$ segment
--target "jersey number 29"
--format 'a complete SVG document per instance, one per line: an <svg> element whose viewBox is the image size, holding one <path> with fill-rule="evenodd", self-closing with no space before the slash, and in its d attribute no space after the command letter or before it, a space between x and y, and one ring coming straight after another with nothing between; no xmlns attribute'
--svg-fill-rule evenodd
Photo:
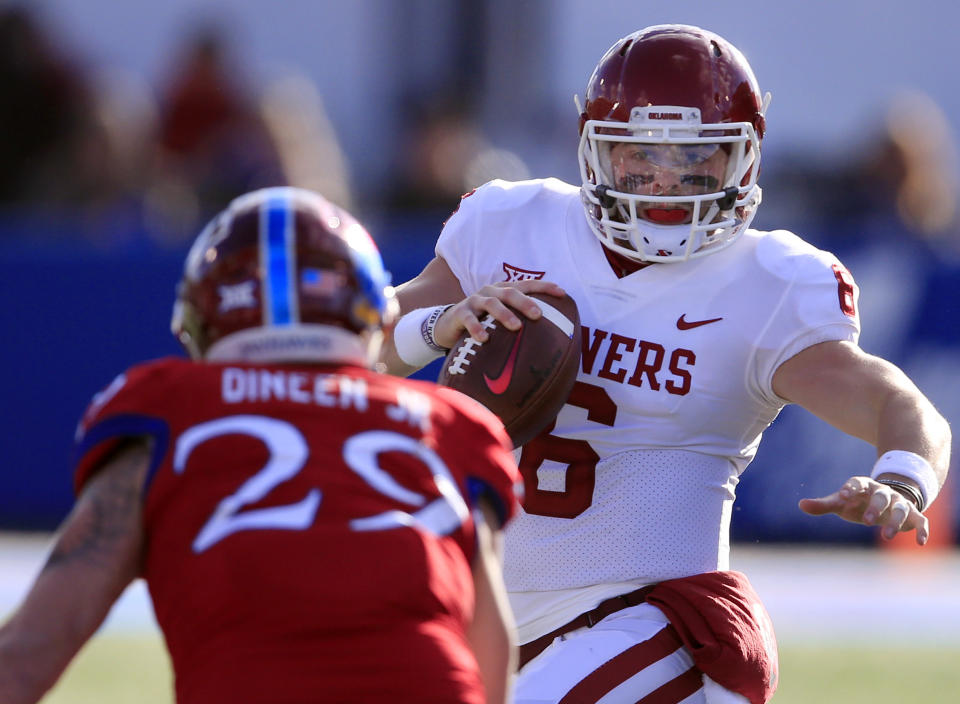
<svg viewBox="0 0 960 704"><path fill-rule="evenodd" d="M308 461L309 447L301 432L288 422L264 416L235 415L199 424L184 432L177 440L173 464L174 473L184 472L190 454L199 444L216 437L233 434L247 435L262 441L269 452L267 463L232 494L221 501L192 542L194 552L200 553L236 531L260 529L304 530L314 522L322 497L321 488L313 487L298 503L244 510L246 506L259 502L278 486L296 476ZM380 530L404 527L418 527L439 535L447 535L458 529L469 516L469 511L446 465L434 451L408 436L390 431L372 430L355 434L345 441L342 452L344 462L372 488L385 496L412 507L412 511L393 510L370 516L358 517L350 521L350 528L357 531ZM385 452L405 452L420 459L431 474L440 496L432 499L402 486L379 465L378 456Z"/></svg>

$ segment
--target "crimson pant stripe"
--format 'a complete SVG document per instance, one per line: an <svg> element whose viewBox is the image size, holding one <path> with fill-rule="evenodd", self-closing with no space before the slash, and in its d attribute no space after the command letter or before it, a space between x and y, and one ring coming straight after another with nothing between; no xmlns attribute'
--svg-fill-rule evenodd
<svg viewBox="0 0 960 704"><path fill-rule="evenodd" d="M694 666L681 675L666 683L637 702L637 704L677 704L699 690L703 685L703 677L701 671Z"/></svg>
<svg viewBox="0 0 960 704"><path fill-rule="evenodd" d="M624 651L595 670L569 690L558 704L577 704L581 702L596 701L614 688L650 665L662 659L678 649L682 643L671 625L667 625L653 637Z"/></svg>

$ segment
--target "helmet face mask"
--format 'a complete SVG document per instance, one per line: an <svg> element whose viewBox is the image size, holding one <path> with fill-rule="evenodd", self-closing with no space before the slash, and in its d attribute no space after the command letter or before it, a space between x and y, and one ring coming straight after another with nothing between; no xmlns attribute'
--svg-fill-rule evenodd
<svg viewBox="0 0 960 704"><path fill-rule="evenodd" d="M581 137L578 151L582 185L581 195L590 227L606 247L631 259L644 262L673 262L703 256L728 246L748 227L762 196L757 182L764 111L752 72L741 53L715 34L684 25L661 25L636 32L611 47L596 68L588 85L585 108L581 111Z"/></svg>
<svg viewBox="0 0 960 704"><path fill-rule="evenodd" d="M375 357L382 328L392 325L399 309L376 247L366 230L348 213L312 192L294 188L267 188L238 197L203 230L188 253L170 328L193 358L216 361L303 362L344 362L370 365Z"/></svg>

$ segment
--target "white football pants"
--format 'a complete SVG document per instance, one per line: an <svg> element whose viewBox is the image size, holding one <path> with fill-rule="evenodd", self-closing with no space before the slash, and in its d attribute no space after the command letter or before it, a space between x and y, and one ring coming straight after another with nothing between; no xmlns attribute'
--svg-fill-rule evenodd
<svg viewBox="0 0 960 704"><path fill-rule="evenodd" d="M582 628L559 637L519 672L514 689L514 704L749 704L746 698L724 688L700 672L694 665L690 652L682 644L679 648L663 629L669 623L662 611L645 603L617 611L590 628Z"/></svg>

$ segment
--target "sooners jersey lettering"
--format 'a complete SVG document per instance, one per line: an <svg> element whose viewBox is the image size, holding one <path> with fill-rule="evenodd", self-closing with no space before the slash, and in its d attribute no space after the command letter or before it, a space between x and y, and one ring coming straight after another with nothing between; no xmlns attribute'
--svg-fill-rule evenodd
<svg viewBox="0 0 960 704"><path fill-rule="evenodd" d="M673 395L686 395L691 390L692 369L696 362L696 355L691 349L677 348L669 351L662 345L656 342L637 339L599 329L591 330L585 326L580 326L583 339L581 365L584 374L590 374L619 383L626 383L639 387L645 386L654 391L662 390ZM609 337L609 342L602 363L595 369L600 346ZM624 363L624 355L632 355L636 348L635 361L631 364ZM663 370L663 376L657 376Z"/></svg>
<svg viewBox="0 0 960 704"><path fill-rule="evenodd" d="M482 701L482 687L464 632L472 616L473 510L481 493L498 506L505 521L514 513L516 472L504 428L490 413L446 389L350 367L268 366L199 364L169 359L133 368L93 403L78 433L76 484L80 490L109 448L125 436L146 434L154 437L154 459L143 502L147 546L144 573L177 675L178 702L293 701L307 691L324 692L331 700Z"/></svg>

